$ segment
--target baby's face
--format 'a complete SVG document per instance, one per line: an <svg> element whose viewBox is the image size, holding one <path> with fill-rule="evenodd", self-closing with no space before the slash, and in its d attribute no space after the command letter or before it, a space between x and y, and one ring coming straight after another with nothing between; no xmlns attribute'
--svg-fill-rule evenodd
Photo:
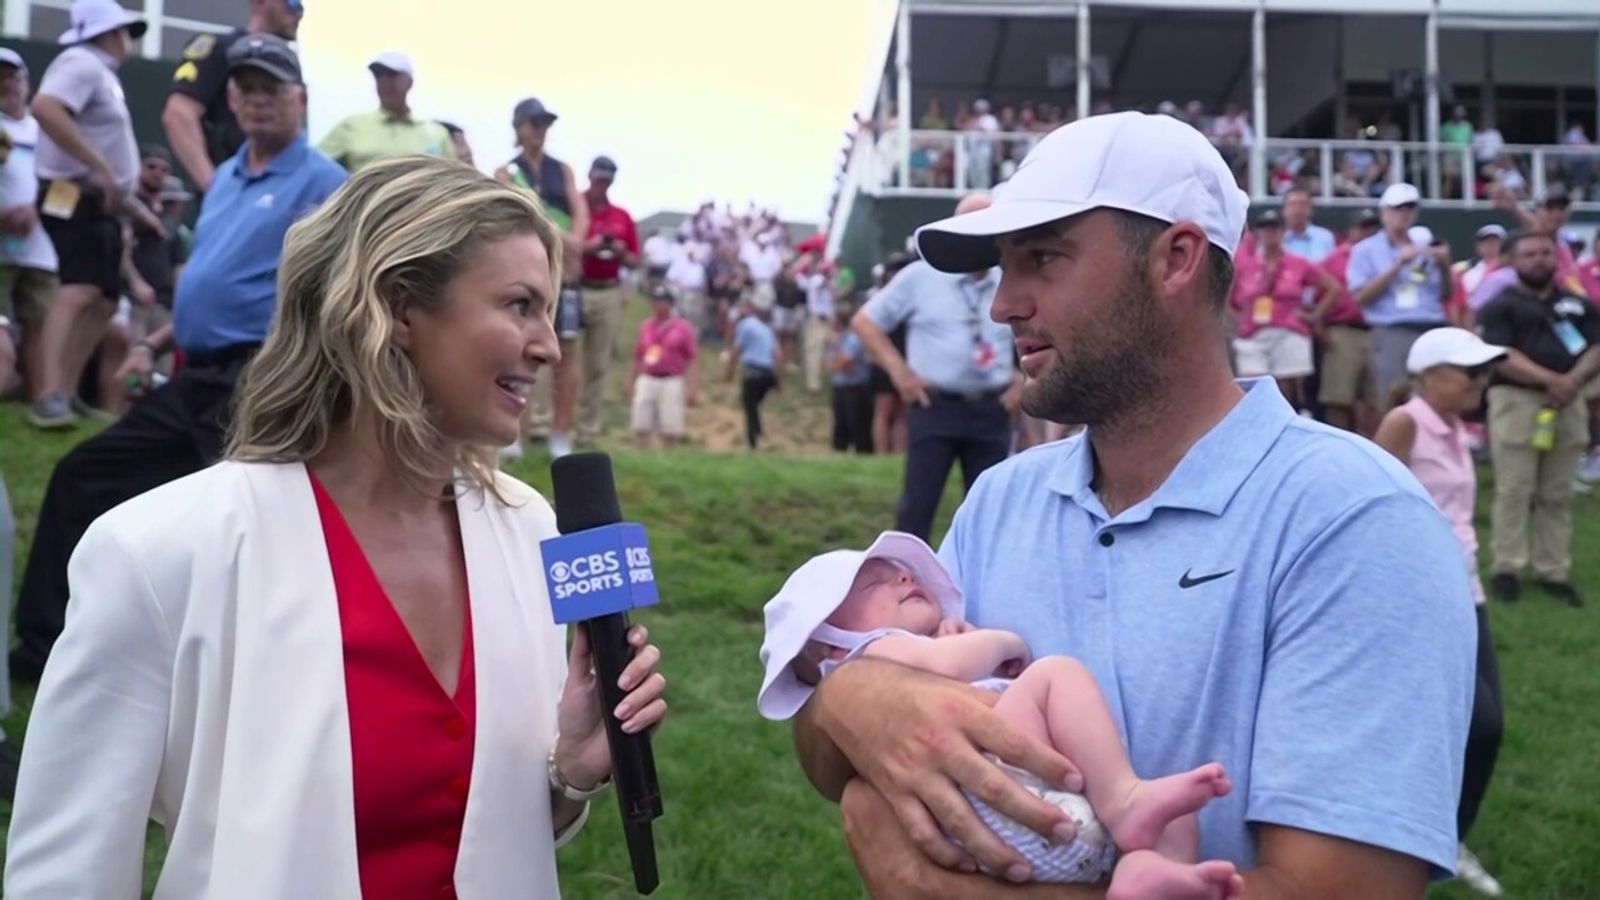
<svg viewBox="0 0 1600 900"><path fill-rule="evenodd" d="M867 561L859 570L845 599L827 621L835 627L851 631L863 632L890 627L903 629L914 634L931 636L936 633L942 614L940 605L907 568L888 560L879 558Z"/></svg>

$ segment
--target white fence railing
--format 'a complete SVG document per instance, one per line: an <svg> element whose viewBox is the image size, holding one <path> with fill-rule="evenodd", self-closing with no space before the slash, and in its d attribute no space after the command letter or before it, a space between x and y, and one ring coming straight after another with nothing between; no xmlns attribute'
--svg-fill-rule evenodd
<svg viewBox="0 0 1600 900"><path fill-rule="evenodd" d="M1386 185L1403 180L1416 185L1430 206L1486 209L1502 189L1523 200L1539 197L1556 188L1566 189L1580 209L1600 210L1600 146L1532 145L1470 146L1370 140L1308 140L1271 138L1263 146L1266 194L1256 200L1280 196L1294 186L1309 188L1323 203L1353 206L1375 204ZM909 147L902 150L899 131L890 130L875 140L873 164L861 180L862 189L875 195L951 197L992 187L1006 179L1043 133L994 133L912 130ZM1241 188L1249 189L1253 161L1248 145L1226 142L1217 146L1237 174Z"/></svg>

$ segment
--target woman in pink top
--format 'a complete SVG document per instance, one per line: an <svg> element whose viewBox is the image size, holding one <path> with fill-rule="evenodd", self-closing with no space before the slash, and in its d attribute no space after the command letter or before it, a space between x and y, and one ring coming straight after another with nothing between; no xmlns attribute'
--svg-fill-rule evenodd
<svg viewBox="0 0 1600 900"><path fill-rule="evenodd" d="M1409 467L1448 520L1462 544L1464 560L1470 572L1478 624L1477 679L1463 775L1462 795L1458 809L1458 835L1463 842L1475 819L1492 774L1504 727L1498 671L1477 562L1477 539L1473 521L1478 479L1460 416L1481 406L1492 365L1507 354L1506 348L1486 344L1472 332L1454 327L1427 331L1414 344L1406 360L1415 392L1404 404L1393 404L1373 439ZM1499 897L1501 888L1462 843L1458 861L1459 876L1480 893Z"/></svg>

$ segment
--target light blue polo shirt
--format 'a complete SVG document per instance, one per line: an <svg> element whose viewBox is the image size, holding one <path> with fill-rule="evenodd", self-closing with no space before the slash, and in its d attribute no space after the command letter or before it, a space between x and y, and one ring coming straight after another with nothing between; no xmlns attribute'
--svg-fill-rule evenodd
<svg viewBox="0 0 1600 900"><path fill-rule="evenodd" d="M1223 421L1196 444L1155 494L1111 519L1093 488L1093 451L1083 435L1028 451L986 471L961 506L939 553L967 597L967 617L980 627L1009 629L1025 636L1035 656L1063 654L1078 658L1094 673L1123 734L1135 771L1150 778L1213 762L1224 764L1235 788L1200 811L1201 859L1227 859L1247 869L1257 861L1247 822L1280 824L1384 847L1432 863L1436 875L1454 870L1457 852L1455 822L1474 679L1476 636L1473 602L1456 537L1413 476L1388 454L1364 440L1296 416L1269 379L1259 379Z"/></svg>
<svg viewBox="0 0 1600 900"><path fill-rule="evenodd" d="M995 268L978 277L942 273L920 260L905 267L862 308L866 315L885 333L907 324L907 364L914 373L941 390L962 393L1005 390L1013 378L1013 337L1009 326L992 321L990 313L1000 275ZM979 342L987 345L986 364L980 367L975 357Z"/></svg>
<svg viewBox="0 0 1600 900"><path fill-rule="evenodd" d="M1330 230L1310 222L1304 233L1298 234L1286 227L1283 239L1283 249L1320 264L1337 246L1336 238Z"/></svg>
<svg viewBox="0 0 1600 900"><path fill-rule="evenodd" d="M231 345L263 342L275 316L277 272L286 234L292 224L331 195L348 177L344 169L308 144L303 133L257 174L248 173L245 163L249 142L218 167L211 189L206 194L196 227L194 248L177 286L174 301L174 333L178 346L191 353L217 350Z"/></svg>
<svg viewBox="0 0 1600 900"><path fill-rule="evenodd" d="M1444 275L1425 250L1393 279L1382 295L1363 308L1367 323L1373 326L1444 324L1446 320L1443 298ZM1346 272L1349 289L1352 294L1384 272L1399 258L1403 245L1392 243L1385 232L1381 231L1356 244L1351 253Z"/></svg>
<svg viewBox="0 0 1600 900"><path fill-rule="evenodd" d="M742 366L771 370L775 369L775 355L777 347L777 338L769 325L754 315L747 315L739 321L735 328L734 343Z"/></svg>

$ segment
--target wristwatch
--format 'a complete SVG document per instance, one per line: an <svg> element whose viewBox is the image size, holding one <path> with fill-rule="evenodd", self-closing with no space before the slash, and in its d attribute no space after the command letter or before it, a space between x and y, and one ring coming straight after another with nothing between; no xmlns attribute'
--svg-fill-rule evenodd
<svg viewBox="0 0 1600 900"><path fill-rule="evenodd" d="M587 790L576 788L566 781L556 762L554 744L552 744L547 763L550 788L566 799L575 802L587 802L605 791L610 787L612 779L608 776Z"/></svg>

